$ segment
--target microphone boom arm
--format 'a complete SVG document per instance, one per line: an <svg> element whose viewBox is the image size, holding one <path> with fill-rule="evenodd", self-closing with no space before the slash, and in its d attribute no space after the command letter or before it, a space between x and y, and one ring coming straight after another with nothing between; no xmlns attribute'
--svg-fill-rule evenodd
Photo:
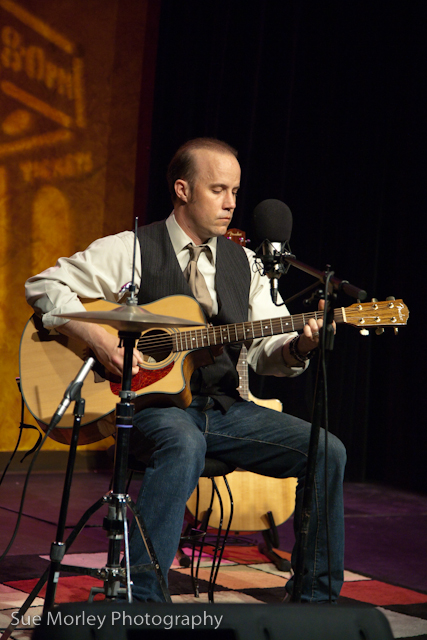
<svg viewBox="0 0 427 640"><path fill-rule="evenodd" d="M336 291L343 291L352 297L361 301L365 299L367 295L366 291L350 284L347 280L342 280L334 276L329 278L329 282ZM327 273L316 269L296 259L295 256L283 254L282 257L285 261L299 269L315 277L324 284L325 284Z"/></svg>

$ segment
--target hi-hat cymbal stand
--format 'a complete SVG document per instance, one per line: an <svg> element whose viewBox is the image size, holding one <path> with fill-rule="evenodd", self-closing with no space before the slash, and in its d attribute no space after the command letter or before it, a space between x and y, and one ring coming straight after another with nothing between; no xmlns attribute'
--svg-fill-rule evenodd
<svg viewBox="0 0 427 640"><path fill-rule="evenodd" d="M149 565L139 565L133 568L134 573L150 570L154 570L158 579L164 597L167 602L171 602L171 598L151 541L147 533L143 519L129 495L126 494L126 483L129 449L129 438L134 412L134 394L131 389L133 349L140 334L132 331L119 331L120 341L124 348L124 358L122 390L119 395L121 399L116 408L116 439L113 482L112 491L103 499L108 505L108 515L104 520L104 527L110 540L107 563L103 570L104 588L92 588L90 599L97 593L104 592L107 599L115 599L119 593L126 592L127 600L132 603L130 575L128 528L126 514L126 507L130 508L135 518L151 561ZM124 550L125 568L120 567L120 558L122 540L124 540ZM119 587L126 579L126 589Z"/></svg>
<svg viewBox="0 0 427 640"><path fill-rule="evenodd" d="M64 543L63 542L69 499L81 421L84 411L84 402L80 393L84 378L79 373L80 379L76 386L70 385L73 390L68 401L75 401L74 422L57 530L56 540L51 544L50 564L18 611L14 619L21 619L43 587L48 581L43 611L45 613L54 606L57 585L60 571L70 572L80 575L89 575L104 581L104 586L92 588L89 601L98 593L104 593L106 599L112 600L125 595L127 601L132 603L131 580L131 573L140 573L151 570L155 571L166 603L172 601L151 541L147 533L143 519L135 504L126 492L126 481L129 447L130 430L134 413L134 394L131 389L133 349L142 332L119 330L119 337L124 349L123 377L120 401L116 406L116 442L112 490L97 501L85 512ZM106 567L99 569L62 564L65 554L93 514L105 504L108 504L108 514L104 519L103 527L107 532L109 543ZM128 507L132 511L147 550L150 560L149 564L130 567L129 554L128 525L126 514ZM16 628L12 621L2 635L0 640L7 640ZM124 567L121 566L120 555L123 540L124 542ZM86 365L85 375L89 372L91 367Z"/></svg>

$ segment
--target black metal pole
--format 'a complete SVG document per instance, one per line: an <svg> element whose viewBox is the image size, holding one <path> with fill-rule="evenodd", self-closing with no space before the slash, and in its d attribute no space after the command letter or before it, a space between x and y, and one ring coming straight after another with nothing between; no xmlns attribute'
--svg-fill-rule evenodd
<svg viewBox="0 0 427 640"><path fill-rule="evenodd" d="M65 552L64 536L72 481L76 457L76 453L82 418L84 414L85 402L81 397L80 386L76 393L74 413L74 421L63 490L59 517L58 522L56 540L52 543L50 553L50 561L51 561L43 611L45 612L52 608L54 603L61 565Z"/></svg>
<svg viewBox="0 0 427 640"><path fill-rule="evenodd" d="M324 412L324 379L327 369L328 357L333 348L334 336L332 295L329 300L324 302L327 306L327 322L320 332L320 346L315 394L313 408L312 424L310 438L307 462L302 505L296 543L297 554L294 575L294 580L291 601L297 603L301 601L304 577L306 572L305 563L313 496L313 491L319 439ZM324 491L327 492L327 486Z"/></svg>

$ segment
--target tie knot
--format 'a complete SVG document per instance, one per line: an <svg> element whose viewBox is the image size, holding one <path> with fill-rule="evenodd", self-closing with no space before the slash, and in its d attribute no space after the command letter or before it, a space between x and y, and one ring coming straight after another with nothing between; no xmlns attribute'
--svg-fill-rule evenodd
<svg viewBox="0 0 427 640"><path fill-rule="evenodd" d="M197 263L201 253L204 252L206 253L209 260L211 260L211 250L209 246L207 245L200 245L196 246L192 244L190 244L186 246L189 250L190 256L190 262L193 261Z"/></svg>

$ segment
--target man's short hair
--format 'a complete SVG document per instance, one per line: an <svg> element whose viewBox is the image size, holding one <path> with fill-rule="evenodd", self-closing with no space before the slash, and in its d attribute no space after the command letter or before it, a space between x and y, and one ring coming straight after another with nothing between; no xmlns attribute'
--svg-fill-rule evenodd
<svg viewBox="0 0 427 640"><path fill-rule="evenodd" d="M175 204L178 199L174 187L176 180L180 179L185 180L189 183L191 189L193 189L196 176L196 165L193 151L204 149L230 154L237 158L238 154L237 150L225 142L214 138L203 137L190 140L185 143L177 150L168 167L167 174L167 180L172 202Z"/></svg>

